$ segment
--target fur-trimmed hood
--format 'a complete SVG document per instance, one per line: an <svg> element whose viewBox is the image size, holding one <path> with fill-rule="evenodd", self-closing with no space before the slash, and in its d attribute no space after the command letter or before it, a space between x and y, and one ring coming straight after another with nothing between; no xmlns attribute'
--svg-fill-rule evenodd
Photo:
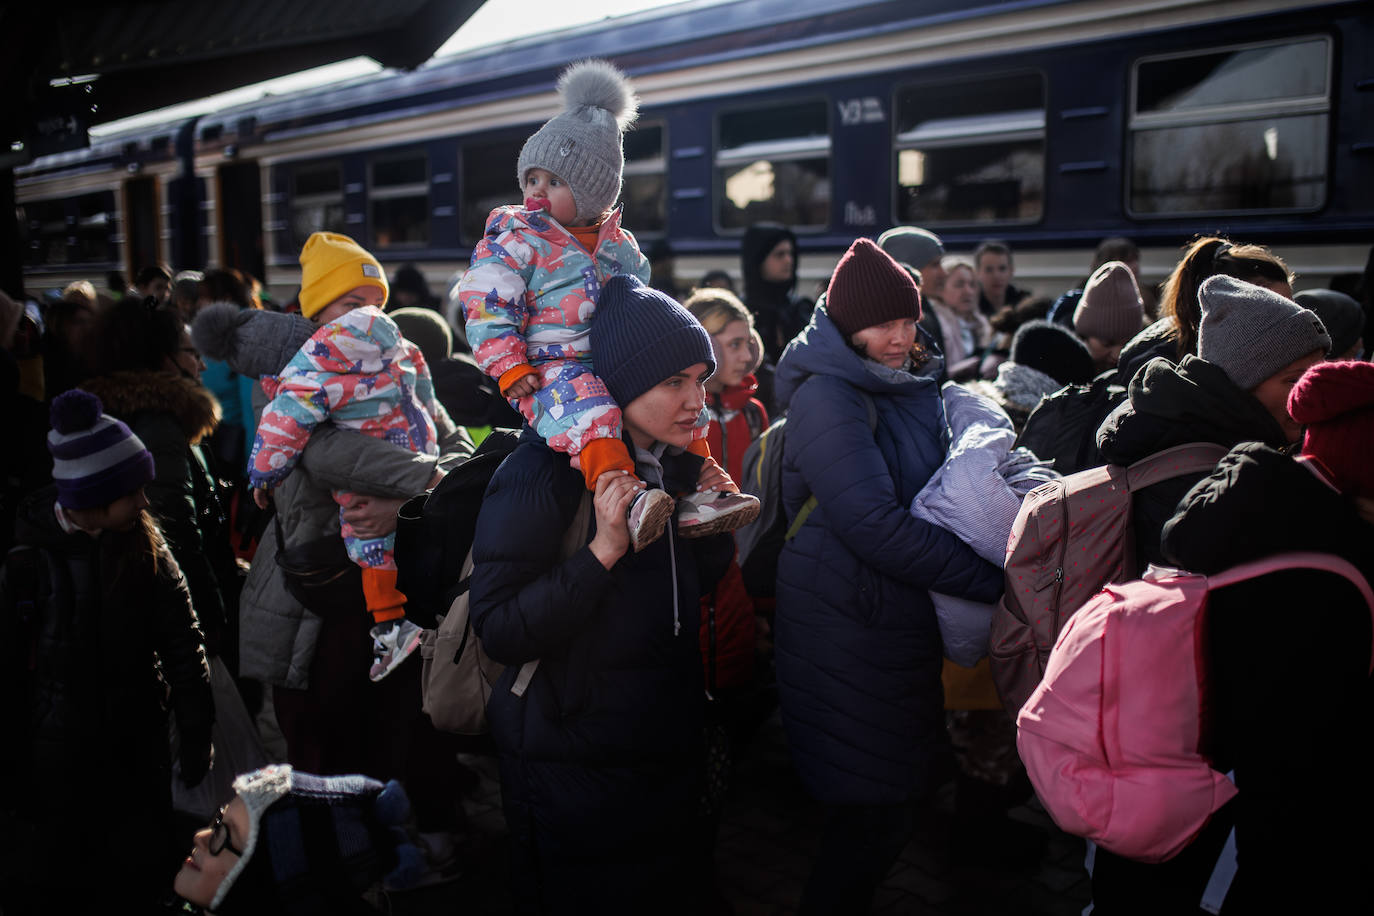
<svg viewBox="0 0 1374 916"><path fill-rule="evenodd" d="M221 406L213 394L197 381L166 371L117 371L85 382L80 387L100 398L106 412L127 422L135 414L142 412L159 412L172 414L185 434L190 445L197 444L217 427L221 418Z"/></svg>

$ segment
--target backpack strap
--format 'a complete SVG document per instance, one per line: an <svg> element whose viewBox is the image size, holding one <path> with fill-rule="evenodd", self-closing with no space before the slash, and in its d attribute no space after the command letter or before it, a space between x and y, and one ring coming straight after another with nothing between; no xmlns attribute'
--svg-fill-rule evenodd
<svg viewBox="0 0 1374 916"><path fill-rule="evenodd" d="M1264 575L1285 570L1308 569L1327 572L1344 577L1357 587L1374 617L1374 591L1357 568L1345 559L1331 554L1302 551L1276 554L1232 567L1215 575L1206 577L1209 590L1221 588ZM1370 672L1374 675L1374 646L1371 646L1371 659Z"/></svg>
<svg viewBox="0 0 1374 916"><path fill-rule="evenodd" d="M565 534L560 547L559 560L565 560L571 557L587 543L592 515L592 492L583 489L573 520ZM511 687L511 693L518 697L523 697L539 664L539 658L522 664ZM468 555L467 575L471 575L471 554Z"/></svg>
<svg viewBox="0 0 1374 916"><path fill-rule="evenodd" d="M1214 443L1196 442L1179 445L1161 451L1130 465L1126 470L1127 488L1132 493L1165 480L1191 473L1210 472L1229 451L1226 447Z"/></svg>
<svg viewBox="0 0 1374 916"><path fill-rule="evenodd" d="M800 531L810 514L819 505L814 494L809 496L799 509L797 515L785 534L784 541L791 541ZM870 433L876 433L877 421L876 403L868 392L858 389L859 393L865 404Z"/></svg>

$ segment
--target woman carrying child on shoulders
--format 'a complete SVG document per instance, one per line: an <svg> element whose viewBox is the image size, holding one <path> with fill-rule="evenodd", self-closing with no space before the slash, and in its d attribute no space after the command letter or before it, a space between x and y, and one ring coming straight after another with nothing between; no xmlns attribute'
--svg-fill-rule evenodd
<svg viewBox="0 0 1374 916"><path fill-rule="evenodd" d="M559 549L587 487L569 461L531 429L496 473L483 502L474 538L471 608L474 627L491 658L510 666L494 686L486 711L500 758L503 802L515 852L513 878L521 912L689 912L702 871L694 824L701 787L703 692L698 642L699 602L731 560L733 541L724 535L682 541L670 524L659 541L633 552L624 510L646 486L670 492L731 492L735 488L718 465L688 451L705 397L704 384L716 366L709 336L682 306L631 278L617 277L607 283L591 333L605 385L624 410L624 442L636 458L635 471L601 475L592 502L595 518L585 545L563 560ZM541 662L522 697L510 692L519 667L537 658Z"/></svg>
<svg viewBox="0 0 1374 916"><path fill-rule="evenodd" d="M566 108L527 140L516 165L525 204L494 209L458 290L475 359L540 437L555 450L568 455L592 492L602 474L635 474L636 463L621 439L622 410L594 368L589 334L603 283L622 274L649 282L649 266L631 234L620 226L620 210L612 208L621 191L623 166L622 131L635 121L638 102L626 77L607 61L591 60L572 65L559 77L558 90ZM734 493L689 494L676 517L683 536L701 536L738 527L758 516L758 500ZM672 495L657 488L642 488L629 508L630 535L636 551L657 539L676 508ZM708 457L704 416L689 443L692 453Z"/></svg>

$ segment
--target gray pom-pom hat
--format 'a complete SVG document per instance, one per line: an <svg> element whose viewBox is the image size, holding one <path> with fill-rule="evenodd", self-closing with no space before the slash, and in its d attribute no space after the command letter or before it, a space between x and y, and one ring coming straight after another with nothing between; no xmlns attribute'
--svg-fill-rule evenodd
<svg viewBox="0 0 1374 916"><path fill-rule="evenodd" d="M193 344L206 357L227 362L234 371L253 379L266 375L277 375L320 327L300 315L253 309L244 309L232 303L217 303L200 310L192 324L191 335Z"/></svg>
<svg viewBox="0 0 1374 916"><path fill-rule="evenodd" d="M603 60L585 60L571 64L559 77L557 89L563 103L563 111L549 121L527 140L518 158L517 181L523 191L525 177L532 168L541 168L559 177L568 184L576 205L576 216L579 221L594 222L613 205L620 194L624 161L621 135L637 117L638 101L626 76L612 64Z"/></svg>

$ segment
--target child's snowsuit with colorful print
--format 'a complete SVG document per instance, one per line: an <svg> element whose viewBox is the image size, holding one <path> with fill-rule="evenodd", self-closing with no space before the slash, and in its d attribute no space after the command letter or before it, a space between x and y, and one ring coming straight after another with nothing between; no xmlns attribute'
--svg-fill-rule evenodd
<svg viewBox="0 0 1374 916"><path fill-rule="evenodd" d="M340 427L356 430L427 455L438 455L437 433L434 418L438 409L430 373L418 347L403 338L397 325L376 306L354 309L319 328L276 377L264 376L263 388L272 399L261 414L249 462L249 483L254 487L274 488L292 472L314 428L327 420ZM395 570L394 534L378 538L360 537L341 514L341 531L350 559L365 569ZM332 494L342 511L357 499L353 493L337 491Z"/></svg>
<svg viewBox="0 0 1374 916"><path fill-rule="evenodd" d="M621 411L594 372L589 330L603 282L616 274L632 274L647 283L650 267L631 234L620 226L620 211L613 212L602 224L594 252L590 252L546 212L508 205L494 210L488 219L485 237L476 247L470 267L460 282L459 297L466 316L466 332L478 365L491 377L511 383L502 376L525 365L538 373L544 384L531 395L510 401L532 427L554 450L576 457L594 439L621 439ZM706 436L705 424L698 431L698 439Z"/></svg>

